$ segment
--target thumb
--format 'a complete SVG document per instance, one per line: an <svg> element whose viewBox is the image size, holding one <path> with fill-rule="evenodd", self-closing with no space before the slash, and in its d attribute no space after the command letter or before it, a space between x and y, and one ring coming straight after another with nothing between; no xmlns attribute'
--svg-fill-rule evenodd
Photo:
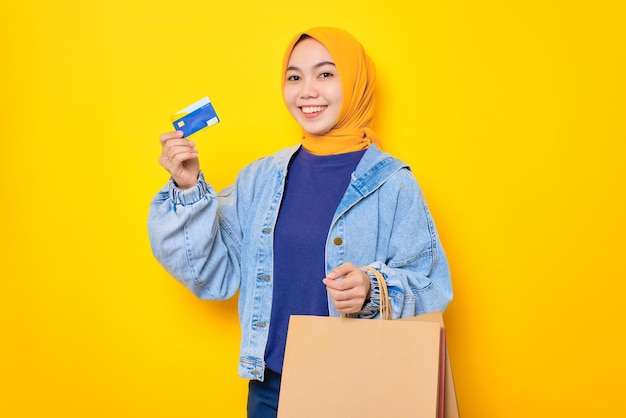
<svg viewBox="0 0 626 418"><path fill-rule="evenodd" d="M341 277L341 274L335 270L332 270L326 277L322 279L322 282L327 286L334 287L334 284L331 284Z"/></svg>
<svg viewBox="0 0 626 418"><path fill-rule="evenodd" d="M341 276L340 275L336 270L333 270L327 275L325 279L335 280L336 279Z"/></svg>
<svg viewBox="0 0 626 418"><path fill-rule="evenodd" d="M330 279L334 280L347 275L352 272L352 271L357 269L355 266L350 263L346 262L335 268L327 275L327 278Z"/></svg>

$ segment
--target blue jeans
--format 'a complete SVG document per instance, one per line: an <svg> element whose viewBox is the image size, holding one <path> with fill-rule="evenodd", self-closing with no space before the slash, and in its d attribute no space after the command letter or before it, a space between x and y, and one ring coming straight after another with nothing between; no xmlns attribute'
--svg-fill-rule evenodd
<svg viewBox="0 0 626 418"><path fill-rule="evenodd" d="M263 382L256 380L249 381L249 389L247 409L247 418L277 418L277 412L281 379L281 375L266 368Z"/></svg>

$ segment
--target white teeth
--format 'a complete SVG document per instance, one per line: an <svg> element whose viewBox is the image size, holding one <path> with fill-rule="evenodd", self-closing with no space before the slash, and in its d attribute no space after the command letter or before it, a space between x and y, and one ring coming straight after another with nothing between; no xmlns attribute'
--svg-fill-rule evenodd
<svg viewBox="0 0 626 418"><path fill-rule="evenodd" d="M328 106L312 106L308 107L302 107L302 109L303 113L308 114L319 112L325 109Z"/></svg>

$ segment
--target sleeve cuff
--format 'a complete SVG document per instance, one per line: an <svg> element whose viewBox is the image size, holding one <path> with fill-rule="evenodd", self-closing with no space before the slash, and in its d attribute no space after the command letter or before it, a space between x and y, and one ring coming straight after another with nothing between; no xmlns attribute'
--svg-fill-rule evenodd
<svg viewBox="0 0 626 418"><path fill-rule="evenodd" d="M180 189L172 177L171 179L170 177L169 190L170 197L174 204L186 206L187 205L191 205L205 198L211 192L211 188L205 180L202 172L200 172L196 184L192 187L188 189Z"/></svg>
<svg viewBox="0 0 626 418"><path fill-rule="evenodd" d="M369 276L371 283L370 295L368 301L364 305L361 310L355 315L363 318L373 318L379 313L380 309L380 289L378 281L376 277L373 273L366 269L361 269Z"/></svg>

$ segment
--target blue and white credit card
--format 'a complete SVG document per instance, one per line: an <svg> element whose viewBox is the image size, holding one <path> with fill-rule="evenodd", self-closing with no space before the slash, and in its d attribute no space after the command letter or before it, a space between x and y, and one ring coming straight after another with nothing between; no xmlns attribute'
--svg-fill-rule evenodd
<svg viewBox="0 0 626 418"><path fill-rule="evenodd" d="M171 120L175 129L183 132L185 138L200 130L219 122L219 119L209 98L205 97L171 116Z"/></svg>

